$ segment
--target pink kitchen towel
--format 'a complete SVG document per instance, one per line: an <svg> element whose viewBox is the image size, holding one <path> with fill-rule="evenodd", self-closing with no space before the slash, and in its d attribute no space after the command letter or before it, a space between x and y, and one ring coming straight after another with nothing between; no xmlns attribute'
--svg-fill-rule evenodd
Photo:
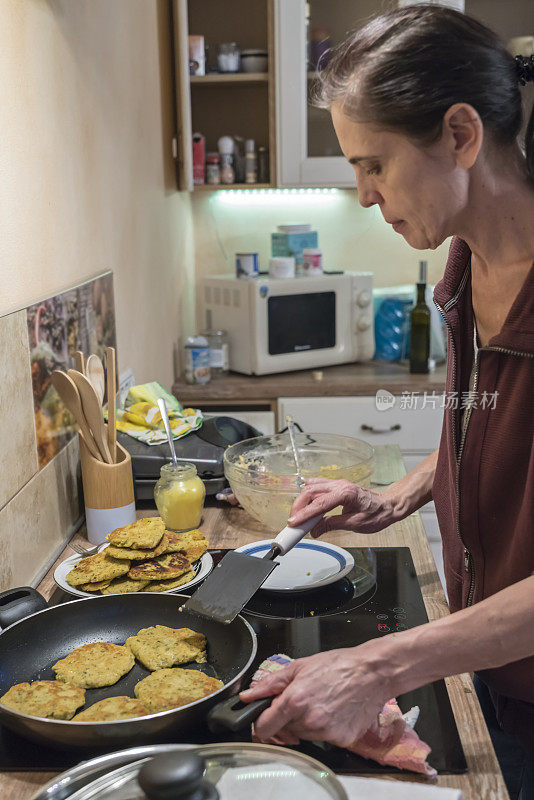
<svg viewBox="0 0 534 800"><path fill-rule="evenodd" d="M430 778L436 777L437 773L426 760L432 749L420 739L414 729L419 713L419 708L415 707L403 715L394 697L386 703L379 714L376 726L368 730L351 745L348 749L354 753L382 764L423 774ZM275 654L261 663L258 669L253 676L252 683L260 680L268 674L282 669L293 660L285 654Z"/></svg>

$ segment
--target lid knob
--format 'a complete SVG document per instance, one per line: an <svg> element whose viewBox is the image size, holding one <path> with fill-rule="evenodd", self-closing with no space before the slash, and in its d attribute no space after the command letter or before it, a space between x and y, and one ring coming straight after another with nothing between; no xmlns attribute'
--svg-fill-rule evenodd
<svg viewBox="0 0 534 800"><path fill-rule="evenodd" d="M143 766L139 772L138 779L139 785L150 800L219 800L219 794L216 788L208 781L203 778L205 763L203 759L193 751L182 753L170 753L156 756Z"/></svg>

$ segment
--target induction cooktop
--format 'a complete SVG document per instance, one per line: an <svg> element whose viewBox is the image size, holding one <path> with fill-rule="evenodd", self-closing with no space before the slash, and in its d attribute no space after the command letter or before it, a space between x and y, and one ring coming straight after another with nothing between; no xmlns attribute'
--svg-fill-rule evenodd
<svg viewBox="0 0 534 800"><path fill-rule="evenodd" d="M283 653L293 658L304 657L319 652L357 645L371 639L424 624L428 619L409 548L347 548L354 558L354 568L345 578L322 589L287 596L259 590L249 603L243 613L258 635L258 654L251 674L264 659L276 653ZM441 773L463 773L467 766L444 681L438 681L396 698L403 713L416 705L422 709L416 727L418 734L433 749L427 761ZM97 754L93 751L65 752L32 743L0 726L0 770L23 771L35 770L60 771ZM295 748L316 758L338 773L393 773L396 769L382 766L330 744L306 742ZM173 737L174 742L251 741L248 735L213 736L204 728L193 733ZM50 605L72 600L71 596L58 589L52 596ZM216 564L223 558L228 550L210 550Z"/></svg>

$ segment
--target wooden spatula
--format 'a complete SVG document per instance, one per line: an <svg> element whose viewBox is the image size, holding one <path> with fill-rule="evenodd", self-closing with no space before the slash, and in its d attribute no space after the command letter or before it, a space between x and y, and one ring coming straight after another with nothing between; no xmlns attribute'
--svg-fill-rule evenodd
<svg viewBox="0 0 534 800"><path fill-rule="evenodd" d="M102 461L102 457L98 448L94 440L90 429L84 414L80 396L76 385L70 376L61 371L57 370L52 373L51 379L54 386L68 410L73 415L77 422L83 439L94 458Z"/></svg>
<svg viewBox="0 0 534 800"><path fill-rule="evenodd" d="M114 463L116 460L116 355L114 347L107 347L106 352L107 386L108 412L108 428L107 432L109 449Z"/></svg>
<svg viewBox="0 0 534 800"><path fill-rule="evenodd" d="M79 351L75 351L74 355L75 365L76 370L85 375L85 360L83 351Z"/></svg>
<svg viewBox="0 0 534 800"><path fill-rule="evenodd" d="M106 441L105 430L102 408L94 389L88 379L83 375L75 370L68 370L68 375L75 383L79 393L83 409L83 413L92 432L95 441L102 456L102 459L108 463L112 463L111 455Z"/></svg>
<svg viewBox="0 0 534 800"><path fill-rule="evenodd" d="M88 379L92 385L99 399L101 405L103 404L105 389L105 378L104 369L101 361L96 354L92 354L87 358L85 373Z"/></svg>

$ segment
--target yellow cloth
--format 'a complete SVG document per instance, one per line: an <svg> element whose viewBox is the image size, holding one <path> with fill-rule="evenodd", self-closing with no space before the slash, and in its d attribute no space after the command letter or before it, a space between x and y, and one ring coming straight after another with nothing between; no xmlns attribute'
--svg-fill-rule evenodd
<svg viewBox="0 0 534 800"><path fill-rule="evenodd" d="M203 416L200 410L182 407L176 398L170 394L157 382L153 382L131 387L124 403L124 409L117 409L117 429L133 437L150 445L160 444L167 439L157 402L159 398L164 398L166 405L173 438L179 438L201 427Z"/></svg>

